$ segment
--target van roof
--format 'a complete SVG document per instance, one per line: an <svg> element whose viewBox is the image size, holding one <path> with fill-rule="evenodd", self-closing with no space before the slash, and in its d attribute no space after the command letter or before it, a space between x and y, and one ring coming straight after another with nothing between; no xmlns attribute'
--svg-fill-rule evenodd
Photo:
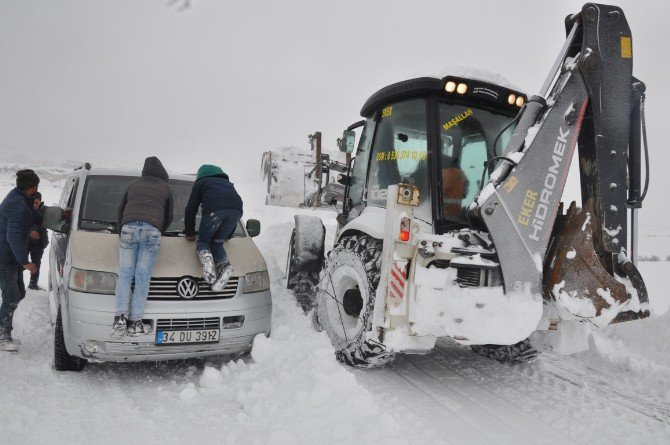
<svg viewBox="0 0 670 445"><path fill-rule="evenodd" d="M103 176L130 176L139 177L141 174L141 169L134 170L130 169L104 168L97 168L93 167L89 170L84 170L88 175ZM183 174L179 175L173 174L169 174L170 179L187 181L194 182L196 177L195 174Z"/></svg>

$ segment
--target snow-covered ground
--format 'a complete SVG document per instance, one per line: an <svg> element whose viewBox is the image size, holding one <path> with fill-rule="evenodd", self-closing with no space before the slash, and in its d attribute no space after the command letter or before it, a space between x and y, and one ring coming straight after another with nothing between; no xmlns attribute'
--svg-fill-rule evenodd
<svg viewBox="0 0 670 445"><path fill-rule="evenodd" d="M90 364L80 373L57 373L52 368L53 338L47 310L47 292L30 290L16 313L15 336L21 343L20 354L0 356L0 443L111 443L143 441L238 444L443 443L561 444L566 443L670 443L670 294L666 285L670 262L641 263L655 318L591 331L580 325L564 325L558 338L543 338L545 346L554 346L532 364L510 365L489 360L447 340L441 340L429 356L403 356L385 369L355 370L338 364L326 334L317 332L281 282L294 209L262 206L262 197L253 195L262 188L249 184L244 215L262 220L263 230L257 241L267 261L271 277L274 306L272 337L257 337L251 355L172 362L125 364ZM40 188L47 203L58 201L60 181L44 181ZM4 196L14 181L8 170L0 173L0 195ZM329 221L327 228L332 238L334 212L316 212ZM568 357L554 352L570 348L582 350ZM46 273L43 269L41 286L46 287Z"/></svg>

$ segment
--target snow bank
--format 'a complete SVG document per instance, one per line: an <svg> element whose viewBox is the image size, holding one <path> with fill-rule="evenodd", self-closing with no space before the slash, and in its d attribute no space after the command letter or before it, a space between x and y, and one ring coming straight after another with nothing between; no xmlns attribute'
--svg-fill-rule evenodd
<svg viewBox="0 0 670 445"><path fill-rule="evenodd" d="M629 322L611 326L594 333L593 338L592 349L597 352L611 362L640 373L665 375L670 386L670 311L661 316L648 319Z"/></svg>
<svg viewBox="0 0 670 445"><path fill-rule="evenodd" d="M542 351L549 351L560 354L577 354L572 357L562 357L565 366L597 370L601 380L608 381L616 388L629 388L641 395L668 401L670 397L670 324L670 311L659 317L616 324L603 328L597 328L588 323L576 321L560 322L557 327L557 331L539 332L535 333L532 338L533 346Z"/></svg>
<svg viewBox="0 0 670 445"><path fill-rule="evenodd" d="M271 339L261 335L255 338L251 361L230 361L220 367L206 367L199 378L200 403L209 403L225 412L230 412L234 422L228 424L228 433L223 437L248 437L252 434L266 443L342 443L353 437L377 443L398 437L399 431L395 421L391 416L380 413L370 392L358 384L351 371L336 362L329 340L322 334L306 332L284 325L274 329ZM309 322L304 320L305 329L311 329Z"/></svg>
<svg viewBox="0 0 670 445"><path fill-rule="evenodd" d="M268 338L261 334L255 338L250 358L243 360L229 360L221 364L210 363L199 373L189 378L178 397L205 406L220 414L225 432L222 436L224 443L257 443L280 444L313 443L341 443L350 441L352 437L372 443L404 443L397 422L390 413L381 411L371 392L358 383L351 369L336 362L333 348L326 334L314 332L310 315L306 316L298 306L293 295L285 289L282 281L284 262L292 224L287 222L266 227L258 239L261 250L267 259L271 277L274 307L272 336ZM254 213L289 222L295 210L269 207L256 209ZM332 239L333 224L329 224L327 239ZM323 212L304 210L307 214L323 216Z"/></svg>

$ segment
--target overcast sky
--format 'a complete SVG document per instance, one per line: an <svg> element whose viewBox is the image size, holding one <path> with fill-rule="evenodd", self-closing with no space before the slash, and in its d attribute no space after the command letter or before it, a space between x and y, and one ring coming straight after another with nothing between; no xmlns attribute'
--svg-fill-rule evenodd
<svg viewBox="0 0 670 445"><path fill-rule="evenodd" d="M445 75L447 66L473 66L498 72L530 94L537 93L565 38L563 20L567 14L579 11L583 2L573 1L350 1L230 1L196 0L188 10L180 12L166 0L0 0L0 152L5 159L12 153L27 152L39 159L65 158L110 164L116 161L140 163L147 155L158 155L172 172L188 172L205 162L219 163L234 177L258 169L261 151L285 145L307 146L307 133L321 129L326 147L332 147L344 127L359 119L359 108L369 95L387 84L420 74ZM652 182L649 200L641 216L648 229L658 226L670 233L666 191L670 189L670 175L664 171L670 158L664 133L667 114L670 34L667 23L670 2L615 1L624 9L633 33L635 75L648 85L647 113L652 164Z"/></svg>

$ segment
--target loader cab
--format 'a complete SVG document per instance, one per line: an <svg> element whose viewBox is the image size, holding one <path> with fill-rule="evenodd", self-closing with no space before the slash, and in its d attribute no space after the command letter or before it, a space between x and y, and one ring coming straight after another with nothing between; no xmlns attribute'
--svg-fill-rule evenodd
<svg viewBox="0 0 670 445"><path fill-rule="evenodd" d="M465 210L473 202L495 166L494 158L501 155L514 130L516 116L526 101L525 94L499 85L467 78L448 76L444 78L418 78L387 86L370 97L361 109L361 115L366 119L354 157L346 192L345 207L340 223L348 222L357 217L366 206L385 207L388 186L402 182L414 184L420 191L420 204L413 215L434 227L434 232L439 233L468 226Z"/></svg>

